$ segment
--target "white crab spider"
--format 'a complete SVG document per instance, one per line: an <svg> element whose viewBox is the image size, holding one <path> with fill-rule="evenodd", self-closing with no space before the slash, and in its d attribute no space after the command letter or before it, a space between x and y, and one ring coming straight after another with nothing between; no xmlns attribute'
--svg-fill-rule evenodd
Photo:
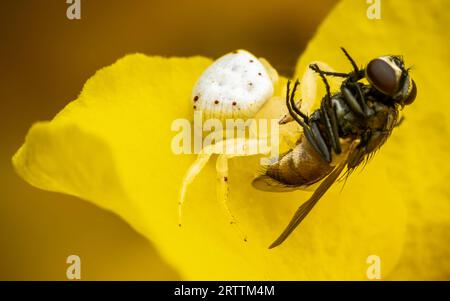
<svg viewBox="0 0 450 301"><path fill-rule="evenodd" d="M229 118L241 118L245 119L253 117L267 100L272 96L274 89L274 84L278 79L278 75L274 69L263 59L258 59L250 53L244 50L240 50L227 54L218 59L204 71L193 88L192 95L194 110L201 111L206 119L215 118L222 120Z"/></svg>
<svg viewBox="0 0 450 301"><path fill-rule="evenodd" d="M221 57L205 70L198 80L193 90L194 110L201 110L207 118L217 118L223 121L228 118L252 118L267 101L272 97L274 84L278 79L278 73L263 59L258 59L248 52L243 50L239 50ZM259 149L259 139L234 138L217 142L202 149L194 163L190 166L183 179L180 191L178 206L179 225L181 226L182 218L182 210L188 186L193 182L195 178L201 171L213 154L217 154L216 166L217 180L217 199L220 200L230 219L230 223L236 225L235 218L227 206L228 194L228 159L237 156L248 156L266 153L267 150ZM310 114L316 97L317 83L317 76L315 72L307 68L302 78L301 92L302 100L300 106L305 113ZM233 153L226 153L226 143L235 143L240 149ZM322 70L333 71L327 64L320 62L313 62L320 66ZM286 115L282 118L288 122L290 117Z"/></svg>

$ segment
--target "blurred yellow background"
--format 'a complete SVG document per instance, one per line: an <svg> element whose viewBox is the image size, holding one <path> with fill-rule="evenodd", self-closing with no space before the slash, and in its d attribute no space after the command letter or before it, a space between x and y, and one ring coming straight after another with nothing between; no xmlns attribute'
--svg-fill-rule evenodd
<svg viewBox="0 0 450 301"><path fill-rule="evenodd" d="M50 119L70 101L76 98L86 80L100 68L111 64L125 54L139 52L149 55L183 56L200 55L216 57L238 48L243 48L268 59L281 74L288 75L293 73L296 61L321 21L335 4L336 0L308 1L304 0L250 1L235 0L229 1L153 1L135 0L131 1L81 0L81 20L68 20L66 16L66 0L27 0L2 3L0 19L0 130L0 280L65 280L67 255L74 254L81 256L81 275L83 280L130 279L179 279L177 272L162 261L150 243L115 215L76 198L35 189L16 176L11 165L11 157L22 143L28 129L34 121Z"/></svg>

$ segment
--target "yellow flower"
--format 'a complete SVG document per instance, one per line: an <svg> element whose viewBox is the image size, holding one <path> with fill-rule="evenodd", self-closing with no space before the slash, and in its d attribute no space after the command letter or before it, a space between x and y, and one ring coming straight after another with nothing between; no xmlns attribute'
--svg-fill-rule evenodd
<svg viewBox="0 0 450 301"><path fill-rule="evenodd" d="M283 245L270 251L266 248L284 227L297 207L308 198L311 192L269 193L254 190L250 184L259 167L257 157L231 158L229 181L230 188L229 205L248 238L248 242L242 241L215 199L215 166L210 162L188 189L183 228L179 228L177 221L177 200L182 177L194 159L195 155L174 155L171 150L171 122L178 118L192 118L192 108L189 99L195 80L212 61L203 57L181 58L148 57L140 54L130 55L99 71L86 83L78 99L67 105L52 121L35 123L30 130L23 145L14 156L13 163L20 176L38 188L75 195L116 213L153 243L163 258L173 266L184 279L366 279L367 257L374 254L380 256L382 279L447 279L450 271L450 250L448 246L450 231L450 189L446 182L450 172L448 158L450 118L446 89L449 79L449 51L446 31L450 22L448 1L440 0L418 2L381 0L381 20L369 20L366 15L367 5L364 1L350 0L341 2L325 20L298 63L296 77L301 77L309 61L325 61L338 71L349 71L350 67L338 48L344 45L361 66L374 57L385 54L402 54L407 64L413 65L412 75L418 86L418 99L405 113L405 121L365 169L353 175L341 193L341 185L335 185L323 198L301 225Z"/></svg>

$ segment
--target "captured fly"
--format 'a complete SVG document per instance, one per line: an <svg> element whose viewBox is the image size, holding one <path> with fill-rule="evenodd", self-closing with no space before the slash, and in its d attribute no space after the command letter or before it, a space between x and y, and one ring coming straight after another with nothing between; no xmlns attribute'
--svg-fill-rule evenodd
<svg viewBox="0 0 450 301"><path fill-rule="evenodd" d="M354 69L349 73L329 72L320 69L316 63L308 66L321 77L326 89L326 95L322 98L320 108L308 116L299 109L294 99L299 82L296 81L291 92L289 83L287 84L286 104L291 118L303 128L303 135L294 147L273 164L269 165L264 173L253 180L253 186L258 189L268 191L288 191L302 188L323 180L308 201L301 205L286 228L269 248L275 247L282 243L302 221L318 201L337 179L346 166L346 177L359 165L371 157L385 142L390 135L394 127L400 123L398 110L413 103L417 93L416 86L404 64L401 56L381 56L370 61L364 69L360 69L343 47L342 49ZM344 79L338 92L332 94L326 76L340 77ZM340 158L340 162L332 162L333 155ZM284 118L279 123L286 123L288 119ZM365 78L369 84L361 82Z"/></svg>

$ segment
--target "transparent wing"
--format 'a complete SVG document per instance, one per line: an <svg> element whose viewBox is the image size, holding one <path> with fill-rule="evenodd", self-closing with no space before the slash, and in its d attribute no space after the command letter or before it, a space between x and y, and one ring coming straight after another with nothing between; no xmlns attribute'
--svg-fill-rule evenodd
<svg viewBox="0 0 450 301"><path fill-rule="evenodd" d="M303 220L305 218L315 205L326 192L338 178L341 173L344 169L348 162L348 158L352 156L356 147L359 142L355 140L350 147L349 153L345 160L342 160L325 179L319 186L315 191L308 201L301 205L295 213L288 225L278 238L269 246L269 249L273 248L279 245L286 240L289 236Z"/></svg>

